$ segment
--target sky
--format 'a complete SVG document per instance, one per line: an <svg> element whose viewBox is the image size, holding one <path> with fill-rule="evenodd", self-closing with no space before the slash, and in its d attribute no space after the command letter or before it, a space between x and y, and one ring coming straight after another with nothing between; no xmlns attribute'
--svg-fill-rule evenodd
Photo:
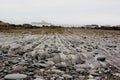
<svg viewBox="0 0 120 80"><path fill-rule="evenodd" d="M56 24L91 24L108 25L119 25L120 23L120 0L0 0L0 20L3 21L11 23L19 24L35 22L39 22L42 20Z"/></svg>

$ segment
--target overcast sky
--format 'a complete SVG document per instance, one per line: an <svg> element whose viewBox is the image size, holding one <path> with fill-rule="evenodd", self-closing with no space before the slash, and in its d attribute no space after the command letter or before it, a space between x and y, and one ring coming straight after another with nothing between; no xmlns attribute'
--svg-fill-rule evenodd
<svg viewBox="0 0 120 80"><path fill-rule="evenodd" d="M120 24L120 0L0 0L0 20L12 23L20 24L23 23L39 22L42 20L48 21L49 22L57 24L106 24L115 25Z"/></svg>

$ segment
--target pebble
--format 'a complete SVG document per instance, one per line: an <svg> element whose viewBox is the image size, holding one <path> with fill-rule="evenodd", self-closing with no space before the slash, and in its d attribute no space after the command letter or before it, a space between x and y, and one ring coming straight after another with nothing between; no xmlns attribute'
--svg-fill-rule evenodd
<svg viewBox="0 0 120 80"><path fill-rule="evenodd" d="M85 78L85 76L79 76L79 78L80 80L84 80Z"/></svg>
<svg viewBox="0 0 120 80"><path fill-rule="evenodd" d="M89 80L98 80L96 79L86 79Z"/></svg>
<svg viewBox="0 0 120 80"><path fill-rule="evenodd" d="M63 74L62 77L64 77L66 79L72 79L72 76L68 74Z"/></svg>
<svg viewBox="0 0 120 80"><path fill-rule="evenodd" d="M97 73L89 73L93 76L99 76L99 74Z"/></svg>
<svg viewBox="0 0 120 80"><path fill-rule="evenodd" d="M102 55L97 55L96 58L98 61L105 61L106 57Z"/></svg>
<svg viewBox="0 0 120 80"><path fill-rule="evenodd" d="M55 63L52 61L49 61L47 62L44 63L50 66L53 66Z"/></svg>
<svg viewBox="0 0 120 80"><path fill-rule="evenodd" d="M111 73L114 75L120 77L120 73Z"/></svg>
<svg viewBox="0 0 120 80"><path fill-rule="evenodd" d="M34 67L35 66L42 68L48 68L50 66L48 64L42 63L34 63Z"/></svg>
<svg viewBox="0 0 120 80"><path fill-rule="evenodd" d="M94 76L90 75L89 74L88 79L94 79Z"/></svg>
<svg viewBox="0 0 120 80"><path fill-rule="evenodd" d="M26 70L28 68L21 66L13 66L13 68L12 72L21 72Z"/></svg>
<svg viewBox="0 0 120 80"><path fill-rule="evenodd" d="M0 63L0 70L3 66L3 63Z"/></svg>
<svg viewBox="0 0 120 80"><path fill-rule="evenodd" d="M42 76L33 76L36 78L33 80L44 80Z"/></svg>
<svg viewBox="0 0 120 80"><path fill-rule="evenodd" d="M52 69L51 72L53 73L60 74L64 74L64 71L59 70L55 69Z"/></svg>
<svg viewBox="0 0 120 80"><path fill-rule="evenodd" d="M77 68L85 69L90 68L87 64L86 64L78 64L74 66Z"/></svg>
<svg viewBox="0 0 120 80"><path fill-rule="evenodd" d="M41 75L43 75L45 71L44 69L39 69L41 70L35 70L35 73Z"/></svg>

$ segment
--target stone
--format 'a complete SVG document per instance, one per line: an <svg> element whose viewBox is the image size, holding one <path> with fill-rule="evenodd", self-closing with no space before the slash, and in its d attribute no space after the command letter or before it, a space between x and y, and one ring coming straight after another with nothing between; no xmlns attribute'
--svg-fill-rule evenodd
<svg viewBox="0 0 120 80"><path fill-rule="evenodd" d="M33 79L36 80L45 80L41 78L35 78L37 79Z"/></svg>
<svg viewBox="0 0 120 80"><path fill-rule="evenodd" d="M104 62L100 62L101 66L105 68L107 67L107 64Z"/></svg>
<svg viewBox="0 0 120 80"><path fill-rule="evenodd" d="M72 79L72 76L68 74L63 74L62 77L64 77L66 79Z"/></svg>
<svg viewBox="0 0 120 80"><path fill-rule="evenodd" d="M55 63L52 61L49 61L47 62L44 63L50 66L53 66Z"/></svg>
<svg viewBox="0 0 120 80"><path fill-rule="evenodd" d="M3 60L3 55L0 55L0 61Z"/></svg>
<svg viewBox="0 0 120 80"><path fill-rule="evenodd" d="M107 58L103 55L97 55L96 58L98 61L105 61L106 59Z"/></svg>
<svg viewBox="0 0 120 80"><path fill-rule="evenodd" d="M8 73L8 70L5 70L2 72L7 73Z"/></svg>
<svg viewBox="0 0 120 80"><path fill-rule="evenodd" d="M34 67L35 66L42 68L48 68L50 66L48 64L42 63L34 63Z"/></svg>
<svg viewBox="0 0 120 80"><path fill-rule="evenodd" d="M3 66L3 63L0 63L0 70Z"/></svg>
<svg viewBox="0 0 120 80"><path fill-rule="evenodd" d="M89 80L98 80L96 79L86 79Z"/></svg>
<svg viewBox="0 0 120 80"><path fill-rule="evenodd" d="M44 69L39 69L41 70L36 70L35 73L38 74L43 75L45 71Z"/></svg>
<svg viewBox="0 0 120 80"><path fill-rule="evenodd" d="M20 61L16 60L10 60L12 61L8 61L13 64L16 64Z"/></svg>
<svg viewBox="0 0 120 80"><path fill-rule="evenodd" d="M92 76L99 76L99 74L94 72L90 73Z"/></svg>
<svg viewBox="0 0 120 80"><path fill-rule="evenodd" d="M89 74L88 79L94 79L94 76L90 75Z"/></svg>
<svg viewBox="0 0 120 80"><path fill-rule="evenodd" d="M33 76L34 74L34 72L30 72L26 73L28 76Z"/></svg>
<svg viewBox="0 0 120 80"><path fill-rule="evenodd" d="M28 68L21 66L13 66L13 68L12 72L21 72L26 70Z"/></svg>
<svg viewBox="0 0 120 80"><path fill-rule="evenodd" d="M12 80L14 79L18 80L16 79L23 79L27 78L27 75L23 74L18 74L20 73L16 74L9 74L4 77L6 79Z"/></svg>
<svg viewBox="0 0 120 80"><path fill-rule="evenodd" d="M66 71L67 67L66 63L64 62L60 62L62 63L57 64L57 68L63 71Z"/></svg>
<svg viewBox="0 0 120 80"><path fill-rule="evenodd" d="M96 80L101 80L101 78L99 77L95 77Z"/></svg>
<svg viewBox="0 0 120 80"><path fill-rule="evenodd" d="M81 73L85 71L84 69L79 68L75 70L78 72Z"/></svg>
<svg viewBox="0 0 120 80"><path fill-rule="evenodd" d="M79 78L80 80L84 80L85 78L85 76L79 76Z"/></svg>
<svg viewBox="0 0 120 80"><path fill-rule="evenodd" d="M115 76L120 77L120 73L111 73Z"/></svg>
<svg viewBox="0 0 120 80"><path fill-rule="evenodd" d="M86 64L79 64L79 68L84 69L91 68Z"/></svg>
<svg viewBox="0 0 120 80"><path fill-rule="evenodd" d="M51 72L53 73L60 74L64 74L64 71L59 70L55 69L52 69Z"/></svg>
<svg viewBox="0 0 120 80"><path fill-rule="evenodd" d="M35 75L34 77L37 78L33 80L44 80L42 76Z"/></svg>

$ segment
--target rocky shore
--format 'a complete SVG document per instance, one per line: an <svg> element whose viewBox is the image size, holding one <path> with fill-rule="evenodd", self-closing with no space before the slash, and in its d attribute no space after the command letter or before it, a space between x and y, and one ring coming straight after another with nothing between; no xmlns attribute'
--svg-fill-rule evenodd
<svg viewBox="0 0 120 80"><path fill-rule="evenodd" d="M72 34L68 32L67 34L49 33L51 34L19 34L9 33L11 34L5 33L0 33L0 80L119 80L120 78L120 36L116 37L111 35L105 35L101 36L93 35L90 36L77 33Z"/></svg>

